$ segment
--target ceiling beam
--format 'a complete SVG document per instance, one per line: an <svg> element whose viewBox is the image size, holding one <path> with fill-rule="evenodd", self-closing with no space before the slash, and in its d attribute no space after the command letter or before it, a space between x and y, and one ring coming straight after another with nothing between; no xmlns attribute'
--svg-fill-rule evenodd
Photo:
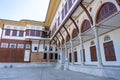
<svg viewBox="0 0 120 80"><path fill-rule="evenodd" d="M70 35L66 27L64 25L63 27L67 33L67 34L70 39Z"/></svg>
<svg viewBox="0 0 120 80"><path fill-rule="evenodd" d="M80 7L84 10L88 17L92 25L93 25L93 20L89 12L85 6L81 3L80 2Z"/></svg>
<svg viewBox="0 0 120 80"><path fill-rule="evenodd" d="M61 34L62 40L66 41L65 40L61 32L59 31L60 36ZM61 43L62 45L62 42Z"/></svg>
<svg viewBox="0 0 120 80"><path fill-rule="evenodd" d="M77 30L78 35L79 33L79 29L75 21L71 16L70 19L74 24Z"/></svg>

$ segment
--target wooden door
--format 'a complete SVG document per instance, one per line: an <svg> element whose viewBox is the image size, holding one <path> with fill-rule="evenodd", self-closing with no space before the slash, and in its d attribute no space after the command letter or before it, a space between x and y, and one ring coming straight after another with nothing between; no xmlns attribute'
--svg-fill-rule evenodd
<svg viewBox="0 0 120 80"><path fill-rule="evenodd" d="M97 61L97 55L96 50L96 46L94 46L90 47L91 60L92 61Z"/></svg>
<svg viewBox="0 0 120 80"><path fill-rule="evenodd" d="M77 52L74 52L74 61L77 62L78 60L77 56Z"/></svg>
<svg viewBox="0 0 120 80"><path fill-rule="evenodd" d="M109 41L111 42L104 43L104 47L105 57L106 61L116 61L116 57L114 49L113 41Z"/></svg>

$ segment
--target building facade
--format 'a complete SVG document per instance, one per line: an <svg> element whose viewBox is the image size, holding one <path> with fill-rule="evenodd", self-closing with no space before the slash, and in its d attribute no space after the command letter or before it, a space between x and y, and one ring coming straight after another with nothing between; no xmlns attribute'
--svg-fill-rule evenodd
<svg viewBox="0 0 120 80"><path fill-rule="evenodd" d="M61 1L57 10L54 18L51 24L50 31L51 29L51 39L54 43L53 38L56 42L59 48L59 54L61 55L61 59L59 61L60 66L64 65L64 69L75 70L73 71L78 71L95 75L103 76L108 77L113 77L119 79L120 71L120 53L119 55L120 49L120 44L119 46L120 40L119 34L120 28L120 22L119 24L120 16L120 1L118 0L61 0Z"/></svg>
<svg viewBox="0 0 120 80"><path fill-rule="evenodd" d="M11 21L5 20L1 20L1 24L3 24L1 29L1 33L0 48L0 62L5 62L3 63L10 62L15 62L20 63L20 62L24 63L35 62L41 63L52 62L56 62L58 57L57 51L55 46L51 44L50 43L50 39L48 33L50 33L46 30L44 29L46 28L37 22L24 21L18 22ZM28 23L24 25L23 24L23 23Z"/></svg>
<svg viewBox="0 0 120 80"><path fill-rule="evenodd" d="M107 77L112 77L118 79L120 78L120 53L119 55L120 49L120 39L119 35L120 29L120 0L51 0L50 3L48 10L48 13L46 18L45 25L43 25L39 23L26 21L15 22L14 24L8 21L1 21L0 23L3 24L1 29L0 56L0 62L53 62L57 62L57 66L61 68L63 67L66 70L71 70L96 75Z"/></svg>

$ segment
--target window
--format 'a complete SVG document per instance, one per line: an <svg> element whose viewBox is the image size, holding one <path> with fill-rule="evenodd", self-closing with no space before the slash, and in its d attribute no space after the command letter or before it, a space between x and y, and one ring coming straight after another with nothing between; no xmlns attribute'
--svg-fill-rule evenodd
<svg viewBox="0 0 120 80"><path fill-rule="evenodd" d="M56 52L55 57L56 61L58 58L58 54Z"/></svg>
<svg viewBox="0 0 120 80"><path fill-rule="evenodd" d="M53 49L52 45L51 47L50 45L49 51L52 51Z"/></svg>
<svg viewBox="0 0 120 80"><path fill-rule="evenodd" d="M10 29L6 29L5 32L6 37L7 36L11 36L10 35L11 30Z"/></svg>
<svg viewBox="0 0 120 80"><path fill-rule="evenodd" d="M72 39L75 38L78 34L78 33L77 29L73 29L72 35Z"/></svg>
<svg viewBox="0 0 120 80"><path fill-rule="evenodd" d="M90 43L91 46L95 45L95 43L96 42L92 41Z"/></svg>
<svg viewBox="0 0 120 80"><path fill-rule="evenodd" d="M26 44L26 48L29 49L30 49L30 44Z"/></svg>
<svg viewBox="0 0 120 80"><path fill-rule="evenodd" d="M35 47L34 46L34 50L37 50L39 48Z"/></svg>
<svg viewBox="0 0 120 80"><path fill-rule="evenodd" d="M17 30L13 30L12 35L13 36L17 36Z"/></svg>
<svg viewBox="0 0 120 80"><path fill-rule="evenodd" d="M53 54L51 52L49 55L49 59L53 59Z"/></svg>
<svg viewBox="0 0 120 80"><path fill-rule="evenodd" d="M22 37L23 37L24 33L24 31L19 31L19 36Z"/></svg>
<svg viewBox="0 0 120 80"><path fill-rule="evenodd" d="M44 59L47 59L47 53L44 53Z"/></svg>
<svg viewBox="0 0 120 80"><path fill-rule="evenodd" d="M44 50L47 51L47 46L44 46Z"/></svg>
<svg viewBox="0 0 120 80"><path fill-rule="evenodd" d="M10 43L10 48L16 48L16 44L12 43Z"/></svg>
<svg viewBox="0 0 120 80"><path fill-rule="evenodd" d="M26 30L26 36L30 36L29 35L30 30Z"/></svg>
<svg viewBox="0 0 120 80"><path fill-rule="evenodd" d="M91 28L91 26L89 20L84 20L82 24L81 31L82 33L86 31Z"/></svg>
<svg viewBox="0 0 120 80"><path fill-rule="evenodd" d="M30 30L30 36L35 36L35 30Z"/></svg>
<svg viewBox="0 0 120 80"><path fill-rule="evenodd" d="M18 44L18 48L24 48L24 44Z"/></svg>
<svg viewBox="0 0 120 80"><path fill-rule="evenodd" d="M36 30L36 36L40 37L40 31L38 30Z"/></svg>
<svg viewBox="0 0 120 80"><path fill-rule="evenodd" d="M98 23L99 22L103 20L111 15L117 11L117 10L116 6L112 3L110 2L106 2L108 3L103 4L98 13L96 22Z"/></svg>
<svg viewBox="0 0 120 80"><path fill-rule="evenodd" d="M112 39L109 37L111 36L107 35L104 37L104 41L108 41Z"/></svg>
<svg viewBox="0 0 120 80"><path fill-rule="evenodd" d="M1 43L1 48L8 48L8 43Z"/></svg>

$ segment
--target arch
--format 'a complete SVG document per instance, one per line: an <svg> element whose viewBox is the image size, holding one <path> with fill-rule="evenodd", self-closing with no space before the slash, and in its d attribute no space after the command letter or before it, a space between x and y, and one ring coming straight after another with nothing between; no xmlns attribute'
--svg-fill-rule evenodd
<svg viewBox="0 0 120 80"><path fill-rule="evenodd" d="M81 33L82 33L91 28L91 26L89 20L85 19L82 24L81 29Z"/></svg>
<svg viewBox="0 0 120 80"><path fill-rule="evenodd" d="M108 41L112 39L109 37L111 36L107 35L104 37L104 41Z"/></svg>
<svg viewBox="0 0 120 80"><path fill-rule="evenodd" d="M69 35L67 35L66 37L66 41L67 43L70 39Z"/></svg>
<svg viewBox="0 0 120 80"><path fill-rule="evenodd" d="M89 19L91 24L93 25L93 20L89 12L85 6L81 3L80 4L81 8L84 10L87 15ZM83 0L80 1L82 2Z"/></svg>
<svg viewBox="0 0 120 80"><path fill-rule="evenodd" d="M72 39L76 37L78 33L76 28L74 28L72 32Z"/></svg>
<svg viewBox="0 0 120 80"><path fill-rule="evenodd" d="M113 3L109 2L106 2L108 3L104 3L99 9L96 17L96 23L98 23L111 15L116 12L117 12L117 8L116 7Z"/></svg>
<svg viewBox="0 0 120 80"><path fill-rule="evenodd" d="M95 45L95 41L94 43L93 39L90 43L91 46Z"/></svg>
<svg viewBox="0 0 120 80"><path fill-rule="evenodd" d="M64 42L64 39L62 39L61 43L63 46Z"/></svg>

